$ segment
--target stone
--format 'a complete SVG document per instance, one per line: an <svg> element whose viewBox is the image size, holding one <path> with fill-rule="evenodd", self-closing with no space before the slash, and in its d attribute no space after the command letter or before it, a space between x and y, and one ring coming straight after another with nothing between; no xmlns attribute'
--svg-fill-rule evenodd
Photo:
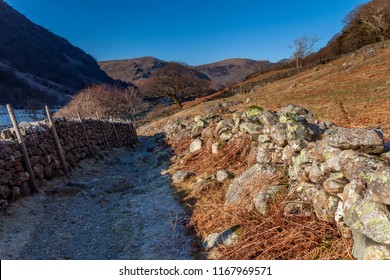
<svg viewBox="0 0 390 280"><path fill-rule="evenodd" d="M333 147L345 150L351 149L360 151L366 153L379 153L383 152L384 148L384 142L383 135L375 129L355 128L344 128L336 127L325 131L329 141L329 144Z"/></svg>
<svg viewBox="0 0 390 280"><path fill-rule="evenodd" d="M325 191L331 194L334 194L343 193L344 187L346 183L345 184L331 179L332 178L328 178L324 181L323 186Z"/></svg>
<svg viewBox="0 0 390 280"><path fill-rule="evenodd" d="M234 123L233 120L229 119L224 119L220 121L219 121L216 126L215 133L216 136L220 134L223 129L231 129L234 127Z"/></svg>
<svg viewBox="0 0 390 280"><path fill-rule="evenodd" d="M320 188L318 187L319 185L309 183L305 182L302 182L298 184L296 189L295 192L298 196L300 200L308 202L312 202L317 192Z"/></svg>
<svg viewBox="0 0 390 280"><path fill-rule="evenodd" d="M312 166L310 169L309 175L309 179L313 182L315 183L322 184L326 179L326 175L328 174L324 174L320 167L320 165L318 162L314 161L313 160Z"/></svg>
<svg viewBox="0 0 390 280"><path fill-rule="evenodd" d="M184 181L194 175L194 173L185 170L181 170L173 174L172 179L173 183L180 183Z"/></svg>
<svg viewBox="0 0 390 280"><path fill-rule="evenodd" d="M308 141L304 139L298 139L296 140L291 140L289 141L289 145L290 145L294 152L299 152L306 148L308 145Z"/></svg>
<svg viewBox="0 0 390 280"><path fill-rule="evenodd" d="M273 126L277 124L278 122L279 117L278 116L275 112L267 111L263 111L258 117L259 120L261 124L263 124L266 128L271 129L272 127Z"/></svg>
<svg viewBox="0 0 390 280"><path fill-rule="evenodd" d="M266 143L259 144L258 149L257 155L256 159L258 163L265 164L269 164L272 160L272 158L273 144L268 142Z"/></svg>
<svg viewBox="0 0 390 280"><path fill-rule="evenodd" d="M207 123L205 119L201 116L199 116L199 115L195 117L194 120L196 124L196 126L200 127L204 127Z"/></svg>
<svg viewBox="0 0 390 280"><path fill-rule="evenodd" d="M203 131L203 127L201 126L194 126L191 131L191 137L194 138L201 136Z"/></svg>
<svg viewBox="0 0 390 280"><path fill-rule="evenodd" d="M343 193L344 209L344 221L352 230L363 234L373 240L379 243L390 244L390 215L385 205L380 203L364 199L360 193L359 186L360 185L359 181L352 181L346 185Z"/></svg>
<svg viewBox="0 0 390 280"><path fill-rule="evenodd" d="M366 60L375 56L376 56L377 52L375 49L371 49L367 51L363 54L364 60Z"/></svg>
<svg viewBox="0 0 390 280"><path fill-rule="evenodd" d="M271 127L270 134L271 139L276 143L277 146L284 147L287 145L287 141L286 124L280 123L279 123Z"/></svg>
<svg viewBox="0 0 390 280"><path fill-rule="evenodd" d="M11 193L11 198L12 200L16 200L20 198L21 196L21 192L20 187L18 187L14 186L13 188L12 186Z"/></svg>
<svg viewBox="0 0 390 280"><path fill-rule="evenodd" d="M297 155L296 153L290 145L286 145L283 150L282 155L282 160L286 162L289 165L293 164L292 163L292 158Z"/></svg>
<svg viewBox="0 0 390 280"><path fill-rule="evenodd" d="M340 149L334 148L330 146L326 146L323 151L322 154L326 162L330 169L337 172L341 171L341 165L340 161L342 158L340 155L342 151Z"/></svg>
<svg viewBox="0 0 390 280"><path fill-rule="evenodd" d="M220 134L220 139L221 141L226 142L233 138L233 134L231 130L227 130L225 131Z"/></svg>
<svg viewBox="0 0 390 280"><path fill-rule="evenodd" d="M334 221L335 214L337 210L339 199L338 197L329 194L324 190L320 190L314 195L313 200L313 207L317 217L319 219L330 223Z"/></svg>
<svg viewBox="0 0 390 280"><path fill-rule="evenodd" d="M245 131L246 132L251 136L253 140L257 140L259 136L262 132L263 131L263 127L261 125L254 123L249 122L245 122L240 125L240 127L241 131Z"/></svg>
<svg viewBox="0 0 390 280"><path fill-rule="evenodd" d="M227 246L234 244L240 237L242 233L242 230L239 224L228 229L218 233L213 233L207 236L203 242L203 244L202 244L205 249L209 249L217 247L218 245L222 245Z"/></svg>
<svg viewBox="0 0 390 280"><path fill-rule="evenodd" d="M7 208L9 204L8 205L8 201L4 199L0 199L0 209L4 210L5 209Z"/></svg>
<svg viewBox="0 0 390 280"><path fill-rule="evenodd" d="M211 147L212 149L212 154L216 154L221 150L223 146L221 142L216 142L214 143L213 143Z"/></svg>
<svg viewBox="0 0 390 280"><path fill-rule="evenodd" d="M280 186L272 186L263 188L258 194L254 196L253 201L255 207L257 211L261 214L265 216L268 214L270 205L275 200L277 196L284 193L287 189L287 187L282 185L278 185Z"/></svg>
<svg viewBox="0 0 390 280"><path fill-rule="evenodd" d="M216 178L218 182L222 183L226 181L227 180L233 176L227 171L225 170L219 170L216 175Z"/></svg>
<svg viewBox="0 0 390 280"><path fill-rule="evenodd" d="M308 110L300 106L292 104L290 104L282 107L280 111L282 113L288 113L300 116L304 118L309 122L316 123L318 123L318 121L312 113Z"/></svg>
<svg viewBox="0 0 390 280"><path fill-rule="evenodd" d="M11 193L11 191L9 187L4 185L0 186L0 198L3 199L7 199L8 197Z"/></svg>
<svg viewBox="0 0 390 280"><path fill-rule="evenodd" d="M257 116L262 112L263 112L264 109L258 106L254 105L250 106L249 106L246 111L246 115L250 118L252 118Z"/></svg>
<svg viewBox="0 0 390 280"><path fill-rule="evenodd" d="M301 216L308 217L312 215L312 212L310 208L310 204L303 202L296 201L294 202L289 202L285 205L283 213L284 216Z"/></svg>
<svg viewBox="0 0 390 280"><path fill-rule="evenodd" d="M247 188L251 188L251 184L255 184L257 180L259 180L264 177L269 177L274 175L275 169L270 166L264 166L260 164L255 164L238 177L234 179L232 183L230 184L226 193L225 200L225 205L230 206L235 204L239 202L243 194L246 192Z"/></svg>
<svg viewBox="0 0 390 280"><path fill-rule="evenodd" d="M371 245L366 248L364 252L363 259L364 260L390 260L390 246L385 246L377 244L378 245Z"/></svg>
<svg viewBox="0 0 390 280"><path fill-rule="evenodd" d="M23 183L24 182L28 181L30 177L29 175L30 174L26 172L22 172L18 174L19 177L21 182Z"/></svg>
<svg viewBox="0 0 390 280"><path fill-rule="evenodd" d="M199 151L202 147L202 141L200 139L196 139L192 141L190 145L190 152L193 153Z"/></svg>
<svg viewBox="0 0 390 280"><path fill-rule="evenodd" d="M211 124L204 129L201 134L201 140L205 141L212 138L214 135L216 127L216 125L217 124L213 123Z"/></svg>

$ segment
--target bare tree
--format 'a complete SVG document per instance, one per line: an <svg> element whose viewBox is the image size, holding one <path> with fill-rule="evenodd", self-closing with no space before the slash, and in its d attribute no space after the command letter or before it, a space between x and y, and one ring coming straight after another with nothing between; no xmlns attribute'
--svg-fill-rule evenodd
<svg viewBox="0 0 390 280"><path fill-rule="evenodd" d="M289 47L294 49L293 58L295 62L296 66L297 69L303 66L305 58L307 57L314 52L315 48L315 44L320 40L316 34L309 38L305 33L305 35L298 37L294 40L294 45Z"/></svg>
<svg viewBox="0 0 390 280"><path fill-rule="evenodd" d="M389 29L390 8L390 4L388 0L377 0L369 3L367 5L361 6L358 15L358 17L365 27L369 33L373 34L377 38L381 41L383 41L387 39L386 35Z"/></svg>
<svg viewBox="0 0 390 280"><path fill-rule="evenodd" d="M56 117L66 117L70 118L75 117L77 112L78 112L84 117L94 118L97 111L101 117L106 118L112 117L125 119L126 118L133 118L144 109L146 105L136 89L130 88L124 90L117 87L102 84L90 87L80 91L72 99L66 106L56 113Z"/></svg>
<svg viewBox="0 0 390 280"><path fill-rule="evenodd" d="M209 84L209 80L199 77L199 74L195 71L175 62L168 63L162 68L155 70L151 78L145 81L142 87L144 93L149 96L160 97L162 96L171 98L174 103L182 110L182 98L185 97L198 96L203 95L208 88Z"/></svg>

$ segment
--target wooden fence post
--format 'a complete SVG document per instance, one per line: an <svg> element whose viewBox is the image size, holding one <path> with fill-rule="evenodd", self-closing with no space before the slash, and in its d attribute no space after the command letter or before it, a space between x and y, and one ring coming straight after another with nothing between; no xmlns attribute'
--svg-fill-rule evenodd
<svg viewBox="0 0 390 280"><path fill-rule="evenodd" d="M96 112L97 119L103 135L104 137L105 144L107 148L107 149L111 149L110 148L105 132L100 119L98 112Z"/></svg>
<svg viewBox="0 0 390 280"><path fill-rule="evenodd" d="M17 137L18 142L21 146L23 154L25 165L29 174L30 188L31 186L32 191L37 192L38 192L37 184L36 183L34 173L32 169L31 164L26 146L25 145L21 134L19 128L17 121L15 117L13 109L11 105L7 104L6 106Z"/></svg>
<svg viewBox="0 0 390 280"><path fill-rule="evenodd" d="M119 139L118 133L117 132L115 124L113 121L112 117L110 117L110 120L112 124L116 137L118 146L119 148L121 145Z"/></svg>
<svg viewBox="0 0 390 280"><path fill-rule="evenodd" d="M80 122L81 123L85 138L86 138L88 145L91 156L93 155L92 147L91 146L87 132L85 127L83 121L79 112L77 112L78 117Z"/></svg>
<svg viewBox="0 0 390 280"><path fill-rule="evenodd" d="M46 115L47 115L49 122L50 125L52 129L55 140L57 147L58 152L60 156L65 173L68 173L68 167L60 141L59 137L58 136L54 122L53 122L50 110L48 106L45 106Z"/></svg>

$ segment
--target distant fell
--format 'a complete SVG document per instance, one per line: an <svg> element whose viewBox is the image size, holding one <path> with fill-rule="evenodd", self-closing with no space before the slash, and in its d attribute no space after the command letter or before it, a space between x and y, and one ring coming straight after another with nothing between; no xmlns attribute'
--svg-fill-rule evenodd
<svg viewBox="0 0 390 280"><path fill-rule="evenodd" d="M206 76L212 81L212 87L216 90L218 90L232 84L243 81L247 76L256 72L266 71L271 69L272 63L265 61L259 61L247 59L235 58L197 66L188 66L189 69L192 69L204 74ZM99 65L111 78L133 83L139 86L141 86L146 79L150 78L154 71L165 66L167 62L153 57L142 57L130 59L122 60L105 61L99 62Z"/></svg>

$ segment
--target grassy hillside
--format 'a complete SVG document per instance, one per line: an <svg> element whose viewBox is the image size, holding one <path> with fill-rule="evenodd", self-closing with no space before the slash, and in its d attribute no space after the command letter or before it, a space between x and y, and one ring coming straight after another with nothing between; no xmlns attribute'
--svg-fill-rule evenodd
<svg viewBox="0 0 390 280"><path fill-rule="evenodd" d="M373 56L365 58L364 54L368 48L363 51L357 52L316 68L307 70L293 77L277 81L255 90L251 93L238 95L223 99L210 101L198 100L187 105L186 109L169 118L173 118L178 116L204 114L204 107L217 102L239 100L244 103L237 106L245 108L253 103L271 109L277 109L286 104L296 104L306 107L322 120L330 121L342 126L350 127L381 126L385 131L388 140L390 137L390 116L389 112L390 104L390 48L379 48ZM258 80L270 75L268 72L263 76L256 77L247 82ZM167 120L167 118L158 120L154 125L159 126Z"/></svg>

